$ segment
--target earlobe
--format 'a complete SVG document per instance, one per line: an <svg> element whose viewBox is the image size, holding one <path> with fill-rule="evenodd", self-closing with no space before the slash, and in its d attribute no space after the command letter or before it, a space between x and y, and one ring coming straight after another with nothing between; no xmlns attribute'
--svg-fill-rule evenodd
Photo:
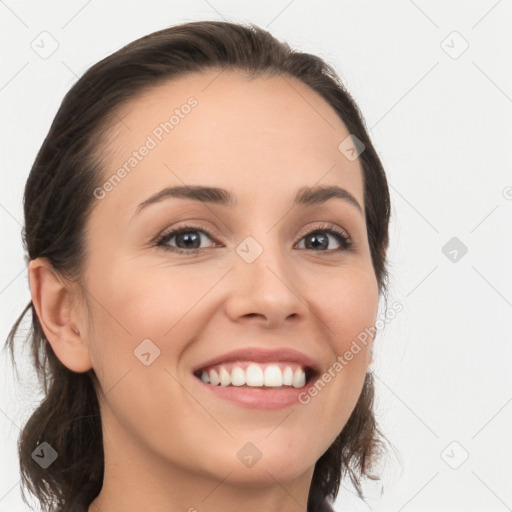
<svg viewBox="0 0 512 512"><path fill-rule="evenodd" d="M367 370L369 370L374 360L374 339L370 342L370 346L368 352L367 366Z"/></svg>
<svg viewBox="0 0 512 512"><path fill-rule="evenodd" d="M80 331L73 320L74 313L71 287L64 284L64 280L52 266L46 258L37 258L30 261L28 267L29 281L32 300L37 316L45 335L58 359L69 369L76 372L84 372L92 368L88 347L80 335Z"/></svg>

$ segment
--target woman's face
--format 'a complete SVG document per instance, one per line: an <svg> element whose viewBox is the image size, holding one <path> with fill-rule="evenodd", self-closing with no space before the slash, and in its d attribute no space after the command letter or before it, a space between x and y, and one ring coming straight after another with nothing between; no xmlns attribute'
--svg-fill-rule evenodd
<svg viewBox="0 0 512 512"><path fill-rule="evenodd" d="M347 158L338 146L350 135L332 108L319 95L294 78L266 77L249 80L242 73L210 71L165 83L135 100L121 114L104 153L107 167L102 181L107 184L95 191L94 206L86 234L89 251L83 283L89 295L93 330L88 331L86 322L79 329L87 344L92 366L106 397L101 399L106 462L116 459L116 471L142 471L159 463L163 475L167 467L221 480L229 474L230 481L239 483L274 482L274 475L281 483L306 475L311 478L315 462L327 449L345 425L361 392L370 360L370 344L360 344L355 354L353 341L375 322L378 307L378 289L367 240L361 163L357 159ZM256 389L246 386L207 385L198 376L209 362L238 349L256 349L252 354L240 354L238 369L231 378L254 379L274 362L288 377L272 368L263 377L289 380L289 365L298 388L289 385ZM284 350L293 350L306 357L316 376L332 375L314 396L308 393L312 383L301 384L300 361ZM177 194L157 194L172 187L211 187L225 190L233 199L229 202L219 201L219 193L203 194L203 201ZM293 204L297 194L307 188L340 187L346 191L346 198L333 196ZM176 228L188 226L181 235L163 237ZM349 248L335 231L345 232L352 244ZM232 361L224 366L223 376L236 366ZM353 357L350 360L343 355L351 349ZM259 363L247 370L251 361Z"/></svg>

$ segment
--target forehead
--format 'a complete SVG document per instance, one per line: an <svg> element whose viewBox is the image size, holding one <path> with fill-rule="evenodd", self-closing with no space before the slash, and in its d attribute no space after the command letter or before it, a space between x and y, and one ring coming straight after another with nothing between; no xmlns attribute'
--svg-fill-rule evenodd
<svg viewBox="0 0 512 512"><path fill-rule="evenodd" d="M332 107L316 92L293 77L264 75L252 78L240 71L212 69L161 83L126 103L117 116L118 120L110 131L105 152L109 158L104 178L108 179L121 168L125 169L123 180L108 196L110 207L135 209L141 196L153 193L163 186L194 184L218 186L245 191L247 199L267 198L270 202L269 185L282 197L282 191L289 190L289 194L302 185L340 185L348 189L363 204L363 188L361 168L358 161L350 161L337 148L350 133Z"/></svg>

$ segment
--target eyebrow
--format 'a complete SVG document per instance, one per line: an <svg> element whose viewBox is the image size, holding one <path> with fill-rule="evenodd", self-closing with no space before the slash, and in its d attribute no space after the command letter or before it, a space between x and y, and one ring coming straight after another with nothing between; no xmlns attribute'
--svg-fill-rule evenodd
<svg viewBox="0 0 512 512"><path fill-rule="evenodd" d="M158 203L166 199L173 198L189 199L202 202L226 206L232 208L236 207L238 203L236 197L226 189L215 187L195 185L185 185L181 186L168 187L153 195L136 207L135 215L152 204ZM353 195L344 188L337 186L318 186L312 187L302 186L296 193L292 202L291 207L298 205L309 205L322 203L327 201L332 198L337 198L342 200L353 206L363 215L363 211L359 203Z"/></svg>

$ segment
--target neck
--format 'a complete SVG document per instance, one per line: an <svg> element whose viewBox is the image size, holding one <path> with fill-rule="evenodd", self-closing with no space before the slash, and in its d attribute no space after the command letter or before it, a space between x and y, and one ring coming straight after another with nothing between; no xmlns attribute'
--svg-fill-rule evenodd
<svg viewBox="0 0 512 512"><path fill-rule="evenodd" d="M105 470L102 490L88 508L88 512L139 512L144 509L153 512L237 512L241 510L275 512L305 512L314 468L310 468L304 473L292 478L284 478L265 463L264 458L248 470L235 456L230 466L222 465L210 472L207 467L201 468L198 461L188 461L190 466L184 467L158 453L149 446L142 446L139 439L132 437L113 420L105 423L111 427L104 430ZM107 419L112 420L112 415Z"/></svg>

